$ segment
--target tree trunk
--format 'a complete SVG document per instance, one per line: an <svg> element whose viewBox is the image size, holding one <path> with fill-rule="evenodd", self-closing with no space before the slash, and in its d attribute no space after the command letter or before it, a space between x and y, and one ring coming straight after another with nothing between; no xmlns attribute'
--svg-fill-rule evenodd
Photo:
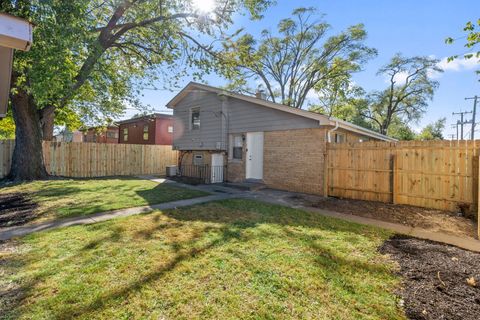
<svg viewBox="0 0 480 320"><path fill-rule="evenodd" d="M32 98L24 91L18 88L18 92L12 97L12 105L13 115L16 127L15 131L16 135L15 147L13 154L11 170L8 178L15 181L44 179L48 177L43 160L42 141L42 133L40 125L40 120L39 113L34 104Z"/></svg>
<svg viewBox="0 0 480 320"><path fill-rule="evenodd" d="M54 140L53 139L54 120L55 112L55 107L51 106L50 106L43 108L41 111L41 120L43 136L43 140L50 141Z"/></svg>

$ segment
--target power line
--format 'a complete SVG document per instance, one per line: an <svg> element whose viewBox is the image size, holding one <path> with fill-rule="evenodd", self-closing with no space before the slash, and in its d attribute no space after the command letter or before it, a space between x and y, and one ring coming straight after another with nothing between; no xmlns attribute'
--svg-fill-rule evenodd
<svg viewBox="0 0 480 320"><path fill-rule="evenodd" d="M472 124L471 129L471 140L474 140L475 124L476 126L475 120L476 122L476 114L477 102L479 98L476 94L474 97L468 97L464 99L467 100L474 100L473 111L473 113L471 123Z"/></svg>
<svg viewBox="0 0 480 320"><path fill-rule="evenodd" d="M457 140L459 140L458 131L458 126L460 126L460 140L463 140L464 138L464 125L470 123L470 121L465 121L464 119L464 115L467 114L472 113L472 111L463 111L461 112L452 112L452 115L460 115L461 119L457 121Z"/></svg>

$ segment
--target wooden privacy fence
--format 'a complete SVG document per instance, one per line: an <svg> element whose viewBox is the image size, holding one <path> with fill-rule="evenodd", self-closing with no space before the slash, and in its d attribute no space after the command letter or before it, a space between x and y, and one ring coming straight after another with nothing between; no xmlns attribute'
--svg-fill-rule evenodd
<svg viewBox="0 0 480 320"><path fill-rule="evenodd" d="M165 174L166 166L177 164L177 152L173 150L171 146L153 145L119 144L84 143L48 142L46 140L43 144L43 151L45 164L47 171L51 174L56 176L75 177L96 177L122 175ZM9 173L14 144L14 140L4 140L0 142L0 179Z"/></svg>
<svg viewBox="0 0 480 320"><path fill-rule="evenodd" d="M475 212L478 206L479 158L480 141L409 141L396 143L380 142L348 143L342 144L328 144L325 165L325 191L327 195L354 199L390 202L453 211L464 207L471 212Z"/></svg>

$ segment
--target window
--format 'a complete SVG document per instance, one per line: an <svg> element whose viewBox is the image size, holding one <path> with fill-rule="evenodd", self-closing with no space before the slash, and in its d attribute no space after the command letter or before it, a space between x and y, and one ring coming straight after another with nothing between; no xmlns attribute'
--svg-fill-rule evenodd
<svg viewBox="0 0 480 320"><path fill-rule="evenodd" d="M144 125L143 130L143 140L148 140L149 138L149 127L148 125Z"/></svg>
<svg viewBox="0 0 480 320"><path fill-rule="evenodd" d="M107 138L119 139L118 138L118 132L114 131L107 131Z"/></svg>
<svg viewBox="0 0 480 320"><path fill-rule="evenodd" d="M128 141L128 128L124 128L123 131L123 140L124 142Z"/></svg>
<svg viewBox="0 0 480 320"><path fill-rule="evenodd" d="M203 165L204 163L203 154L194 154L193 160L193 164L196 165Z"/></svg>
<svg viewBox="0 0 480 320"><path fill-rule="evenodd" d="M238 160L242 160L243 156L243 139L242 135L233 135L232 137L231 135L230 146L230 151L231 159Z"/></svg>
<svg viewBox="0 0 480 320"><path fill-rule="evenodd" d="M191 130L195 130L200 129L200 108L192 108L191 111Z"/></svg>
<svg viewBox="0 0 480 320"><path fill-rule="evenodd" d="M168 126L167 130L168 132L169 133L173 133L173 126Z"/></svg>
<svg viewBox="0 0 480 320"><path fill-rule="evenodd" d="M345 134L337 133L335 135L335 143L344 143L346 139L345 138Z"/></svg>

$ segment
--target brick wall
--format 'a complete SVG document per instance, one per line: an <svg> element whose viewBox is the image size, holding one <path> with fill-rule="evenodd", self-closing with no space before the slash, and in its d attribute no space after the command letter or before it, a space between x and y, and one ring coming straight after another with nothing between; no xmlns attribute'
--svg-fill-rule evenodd
<svg viewBox="0 0 480 320"><path fill-rule="evenodd" d="M264 181L266 185L272 188L314 194L323 195L324 155L326 147L325 134L325 129L321 128L307 129L265 132L264 136Z"/></svg>
<svg viewBox="0 0 480 320"><path fill-rule="evenodd" d="M232 159L228 159L227 174L227 180L230 182L241 182L245 180L246 172L246 165L245 161L246 157L246 147L244 142L242 152L242 160Z"/></svg>

